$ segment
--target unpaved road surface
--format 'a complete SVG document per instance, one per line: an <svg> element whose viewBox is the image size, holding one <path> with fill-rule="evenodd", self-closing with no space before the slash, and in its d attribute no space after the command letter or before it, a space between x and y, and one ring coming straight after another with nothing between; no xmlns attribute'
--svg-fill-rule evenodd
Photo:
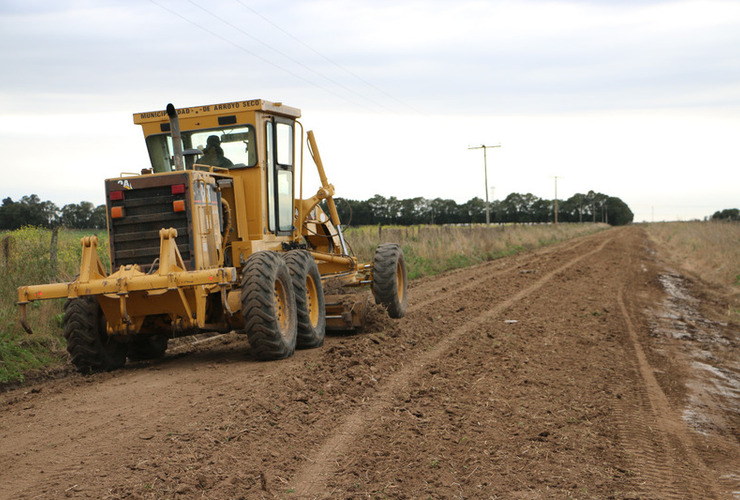
<svg viewBox="0 0 740 500"><path fill-rule="evenodd" d="M130 365L119 371L87 377L72 374L59 379L28 384L0 393L0 498L737 498L740 491L740 380L738 324L725 324L727 308L722 293L672 267L639 226L606 231L560 245L412 283L407 317L395 322L378 315L364 334L329 335L323 348L299 352L288 360L266 363L254 361L245 338L233 334L170 352L163 361Z"/></svg>

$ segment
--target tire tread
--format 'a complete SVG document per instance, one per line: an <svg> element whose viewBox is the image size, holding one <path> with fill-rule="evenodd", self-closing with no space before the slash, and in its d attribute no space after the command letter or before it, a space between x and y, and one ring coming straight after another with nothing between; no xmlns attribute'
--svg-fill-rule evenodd
<svg viewBox="0 0 740 500"><path fill-rule="evenodd" d="M289 357L294 353L296 342L296 322L295 301L291 278L286 264L276 252L264 251L252 254L247 260L242 271L241 291L242 313L245 323L244 331L257 358L261 360L275 360ZM277 321L274 300L274 284L277 279L282 280L287 296L291 336L287 339L282 335Z"/></svg>
<svg viewBox="0 0 740 500"><path fill-rule="evenodd" d="M372 288L375 302L385 307L390 317L397 319L405 315L407 300L406 288L407 284L407 273L403 251L399 245L394 243L386 243L378 246L375 253L373 267L373 281ZM402 268L404 293L403 298L399 297L398 288L397 267L400 262Z"/></svg>

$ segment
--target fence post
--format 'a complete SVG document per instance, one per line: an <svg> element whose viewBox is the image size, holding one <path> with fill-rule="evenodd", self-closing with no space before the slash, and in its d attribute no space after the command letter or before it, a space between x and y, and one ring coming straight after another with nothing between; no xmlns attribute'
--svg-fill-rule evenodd
<svg viewBox="0 0 740 500"><path fill-rule="evenodd" d="M55 226L52 230L50 249L49 257L50 261L50 268L52 277L56 276L57 272L57 260L58 238L59 226Z"/></svg>
<svg viewBox="0 0 740 500"><path fill-rule="evenodd" d="M2 248L3 260L5 267L9 266L10 255L11 245L11 236L8 235L3 238L2 243Z"/></svg>

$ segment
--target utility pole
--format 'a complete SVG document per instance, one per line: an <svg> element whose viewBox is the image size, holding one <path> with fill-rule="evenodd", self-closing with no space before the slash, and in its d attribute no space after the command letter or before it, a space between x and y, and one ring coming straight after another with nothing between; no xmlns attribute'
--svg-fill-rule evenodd
<svg viewBox="0 0 740 500"><path fill-rule="evenodd" d="M558 176L553 176L554 178L555 193L554 208L554 222L557 226L558 222L558 203L557 186L557 182Z"/></svg>
<svg viewBox="0 0 740 500"><path fill-rule="evenodd" d="M491 146L484 145L472 147L468 147L469 150L474 149L483 149L484 157L484 168L485 182L486 204L486 225L490 227L490 215L489 200L488 189L487 172L487 168L486 149L490 148L494 148L501 147L501 143L497 145Z"/></svg>

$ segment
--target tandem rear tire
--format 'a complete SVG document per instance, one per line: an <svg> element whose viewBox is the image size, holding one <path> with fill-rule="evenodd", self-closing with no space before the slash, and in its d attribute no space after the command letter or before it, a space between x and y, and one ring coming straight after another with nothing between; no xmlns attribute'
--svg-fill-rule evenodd
<svg viewBox="0 0 740 500"><path fill-rule="evenodd" d="M373 277L372 290L376 303L381 305L387 309L388 315L392 318L401 318L405 315L407 304L407 271L403 251L398 244L389 243L378 246L375 253L373 265Z"/></svg>
<svg viewBox="0 0 740 500"><path fill-rule="evenodd" d="M324 343L326 326L325 300L319 271L315 259L307 250L293 250L285 253L285 259L291 275L296 299L297 317L297 348L304 349L320 347Z"/></svg>
<svg viewBox="0 0 740 500"><path fill-rule="evenodd" d="M242 313L245 324L244 332L248 337L252 349L259 360L275 360L289 357L294 353L297 340L297 320L295 294L288 266L278 253L269 251L260 251L249 256L242 270L241 295Z"/></svg>
<svg viewBox="0 0 740 500"><path fill-rule="evenodd" d="M106 321L98 302L93 297L85 296L66 300L64 307L64 334L67 341L67 349L71 357L72 362L79 372L86 374L114 370L121 367L125 364L128 345L108 336L106 332Z"/></svg>

